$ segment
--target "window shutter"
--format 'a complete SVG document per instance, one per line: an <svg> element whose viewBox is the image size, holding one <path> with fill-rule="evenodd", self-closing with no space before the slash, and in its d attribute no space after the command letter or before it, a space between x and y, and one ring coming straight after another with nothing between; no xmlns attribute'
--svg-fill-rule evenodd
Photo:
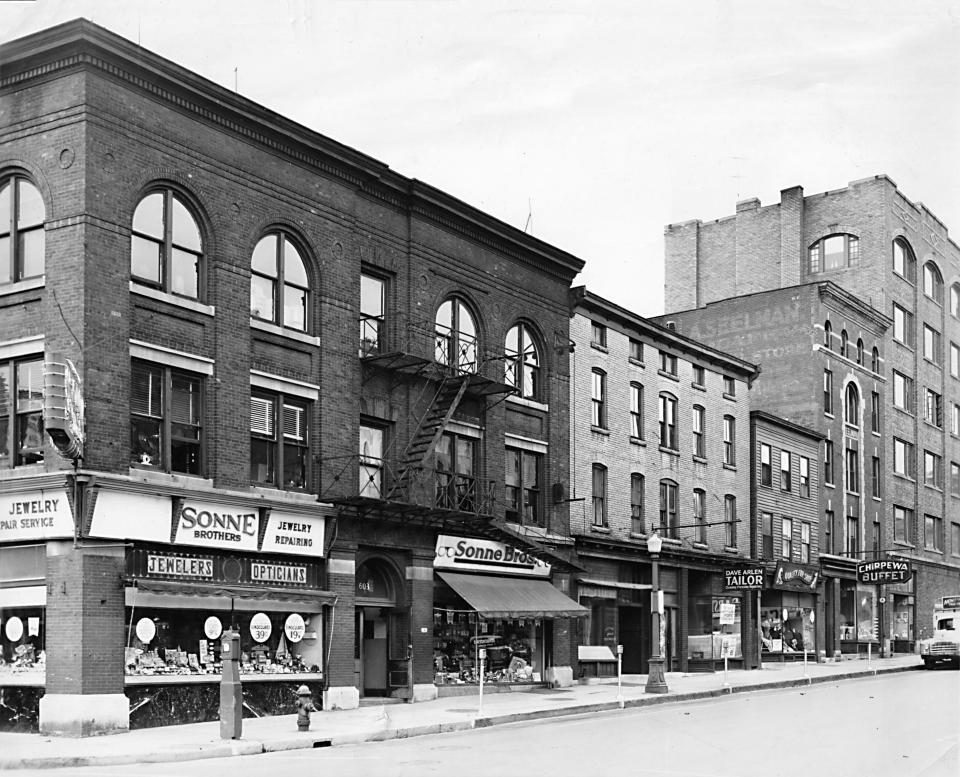
<svg viewBox="0 0 960 777"><path fill-rule="evenodd" d="M259 397L251 396L251 411L250 424L251 432L257 434L267 436L272 438L274 434L274 423L273 402L272 400Z"/></svg>
<svg viewBox="0 0 960 777"><path fill-rule="evenodd" d="M304 417L305 413L304 408L285 404L283 407L283 432L284 438L302 441L305 439Z"/></svg>

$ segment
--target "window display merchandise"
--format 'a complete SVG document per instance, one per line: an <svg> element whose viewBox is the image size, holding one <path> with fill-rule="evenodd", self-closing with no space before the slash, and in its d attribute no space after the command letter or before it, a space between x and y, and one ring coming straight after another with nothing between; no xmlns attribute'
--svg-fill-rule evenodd
<svg viewBox="0 0 960 777"><path fill-rule="evenodd" d="M22 677L44 674L45 668L44 637L45 639L44 608L40 607L16 608L0 608L0 678L12 676Z"/></svg>
<svg viewBox="0 0 960 777"><path fill-rule="evenodd" d="M741 629L741 605L740 598L735 596L700 596L691 598L689 614L688 657L692 661L721 661L724 657L726 647L726 657L733 659L742 659Z"/></svg>
<svg viewBox="0 0 960 777"><path fill-rule="evenodd" d="M435 608L434 613L434 647L435 681L438 685L479 683L479 649L487 649L484 665L484 682L517 683L538 683L542 681L542 621L530 619L505 620L483 619L474 611Z"/></svg>
<svg viewBox="0 0 960 777"><path fill-rule="evenodd" d="M221 670L220 651L220 636L232 624L241 636L241 673L267 675L319 673L321 669L320 615L316 614L284 613L213 612L201 610L183 610L127 608L127 644L125 650L126 675L145 676L174 676L219 674Z"/></svg>

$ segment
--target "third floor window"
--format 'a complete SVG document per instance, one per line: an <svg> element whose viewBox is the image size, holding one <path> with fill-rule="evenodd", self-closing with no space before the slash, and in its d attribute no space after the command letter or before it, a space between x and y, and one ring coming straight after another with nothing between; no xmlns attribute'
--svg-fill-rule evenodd
<svg viewBox="0 0 960 777"><path fill-rule="evenodd" d="M136 282L152 286L166 292L197 300L201 293L201 278L203 257L201 237L196 221L182 199L169 188L147 194L136 207L133 217L131 243L131 276Z"/></svg>
<svg viewBox="0 0 960 777"><path fill-rule="evenodd" d="M15 175L0 181L0 285L43 276L45 263L45 234L44 230L45 210L42 198L36 187L23 177Z"/></svg>
<svg viewBox="0 0 960 777"><path fill-rule="evenodd" d="M534 400L541 399L541 362L538 348L531 328L523 322L512 327L507 334L505 346L505 375L507 384L513 386L521 397Z"/></svg>
<svg viewBox="0 0 960 777"><path fill-rule="evenodd" d="M384 335L386 283L384 279L362 272L360 287L360 356L365 357L380 353L384 347L383 339Z"/></svg>
<svg viewBox="0 0 960 777"><path fill-rule="evenodd" d="M286 233L278 231L268 234L259 241L254 250L251 262L251 317L291 329L306 332L307 328L309 304L309 286L306 265L302 254Z"/></svg>

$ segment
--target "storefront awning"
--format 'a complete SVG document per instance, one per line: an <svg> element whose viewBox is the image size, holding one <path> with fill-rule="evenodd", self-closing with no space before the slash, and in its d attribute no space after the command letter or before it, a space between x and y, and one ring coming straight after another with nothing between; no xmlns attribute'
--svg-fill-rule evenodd
<svg viewBox="0 0 960 777"><path fill-rule="evenodd" d="M463 574L437 571L438 576L446 583L484 618L527 618L584 617L589 611L559 591L549 581L484 575Z"/></svg>
<svg viewBox="0 0 960 777"><path fill-rule="evenodd" d="M280 608L294 606L310 611L318 611L321 606L333 604L335 596L328 591L291 589L272 587L256 587L234 586L222 584L186 583L177 581L137 579L129 582L133 585L126 589L126 606L147 607L185 607L190 601L219 609L260 609L274 607Z"/></svg>

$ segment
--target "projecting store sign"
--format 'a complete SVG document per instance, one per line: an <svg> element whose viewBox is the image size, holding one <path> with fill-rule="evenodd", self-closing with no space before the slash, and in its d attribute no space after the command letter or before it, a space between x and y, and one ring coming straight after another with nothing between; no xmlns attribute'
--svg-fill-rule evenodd
<svg viewBox="0 0 960 777"><path fill-rule="evenodd" d="M870 584L903 583L909 581L913 575L909 562L897 560L888 559L885 560L858 562L857 567L857 578L858 582Z"/></svg>
<svg viewBox="0 0 960 777"><path fill-rule="evenodd" d="M481 571L549 577L551 568L549 564L511 546L489 540L461 538L454 536L438 535L434 567L440 569L453 569L469 571Z"/></svg>
<svg viewBox="0 0 960 777"><path fill-rule="evenodd" d="M737 568L724 570L725 580L725 590L762 590L764 582L764 567L756 567L754 568Z"/></svg>
<svg viewBox="0 0 960 777"><path fill-rule="evenodd" d="M808 565L797 564L785 561L777 562L774 574L773 588L801 590L808 591L816 588L819 581L819 568Z"/></svg>

